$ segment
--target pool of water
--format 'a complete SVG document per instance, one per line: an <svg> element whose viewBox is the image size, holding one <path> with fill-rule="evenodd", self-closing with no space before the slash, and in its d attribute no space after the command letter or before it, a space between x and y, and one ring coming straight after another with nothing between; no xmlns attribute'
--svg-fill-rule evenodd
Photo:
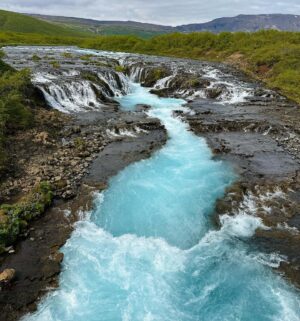
<svg viewBox="0 0 300 321"><path fill-rule="evenodd" d="M136 104L147 104L152 106L149 114L160 119L167 129L169 137L167 144L150 158L131 165L110 180L109 188L97 197L94 211L84 219L76 224L76 229L63 249L65 255L59 288L47 296L40 304L37 312L26 317L27 321L39 320L56 321L204 321L232 321L236 320L255 321L299 321L300 303L298 293L268 266L268 257L252 251L247 244L247 240L261 224L258 218L241 213L234 216L223 216L221 229L216 229L212 222L212 216L216 200L223 195L224 191L236 178L229 165L214 159L204 139L195 136L181 120L173 116L173 110L185 110L184 100L159 98L137 84L132 84L131 94L118 99L124 109L133 110Z"/></svg>

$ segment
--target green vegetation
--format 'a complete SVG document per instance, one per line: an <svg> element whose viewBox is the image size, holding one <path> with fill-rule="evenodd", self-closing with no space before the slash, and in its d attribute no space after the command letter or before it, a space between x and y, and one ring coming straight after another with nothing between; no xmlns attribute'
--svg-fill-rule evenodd
<svg viewBox="0 0 300 321"><path fill-rule="evenodd" d="M27 226L29 221L42 214L49 205L51 204L53 196L49 182L40 182L32 191L32 192L22 199L17 203L12 205L0 205L0 255L2 251L3 253L5 247L10 245L14 243L19 235Z"/></svg>
<svg viewBox="0 0 300 321"><path fill-rule="evenodd" d="M79 58L84 61L89 61L87 62L91 61L91 58L95 56L94 55L89 54L83 55Z"/></svg>
<svg viewBox="0 0 300 321"><path fill-rule="evenodd" d="M155 36L157 36L166 33L166 32L162 30L158 31L144 29L142 28L138 28L127 26L128 27L122 26L103 26L100 28L98 28L97 33L100 35L106 36L121 35L132 35L145 39L149 39Z"/></svg>
<svg viewBox="0 0 300 321"><path fill-rule="evenodd" d="M0 172L2 172L5 168L7 158L5 150L5 146L7 135L17 130L28 127L32 122L32 113L25 103L27 90L31 86L30 77L30 72L27 70L16 72L2 62L2 67L0 71Z"/></svg>
<svg viewBox="0 0 300 321"><path fill-rule="evenodd" d="M74 139L74 143L75 147L79 150L84 151L86 147L86 142L80 137L78 137Z"/></svg>
<svg viewBox="0 0 300 321"><path fill-rule="evenodd" d="M132 36L107 36L88 38L52 36L33 34L7 33L0 32L0 46L24 44L33 45L77 45L84 48L130 52L196 59L218 61L226 61L231 63L242 69L257 78L264 81L271 88L277 89L290 98L300 103L300 33L269 30L252 33L222 33L217 35L206 32L202 33L180 34L181 33L161 35L147 40ZM0 60L0 70L7 68ZM88 60L91 56L83 56L83 60ZM67 53L66 58L72 58Z"/></svg>
<svg viewBox="0 0 300 321"><path fill-rule="evenodd" d="M34 54L32 57L32 60L35 62L39 62L41 59L38 55Z"/></svg>
<svg viewBox="0 0 300 321"><path fill-rule="evenodd" d="M50 65L51 64L53 68L58 69L60 68L60 63L57 61L50 61Z"/></svg>
<svg viewBox="0 0 300 321"><path fill-rule="evenodd" d="M16 32L27 33L32 33L48 35L56 36L54 35L67 36L82 36L93 35L90 33L88 33L77 30L77 31L67 27L61 26L44 21L22 14L12 12L8 11L0 10L0 31Z"/></svg>
<svg viewBox="0 0 300 321"><path fill-rule="evenodd" d="M147 40L132 36L106 36L89 38L67 37L55 37L32 34L0 33L0 46L24 44L33 45L76 45L85 48L104 50L120 51L195 59L228 62L242 69L253 76L263 81L271 88L277 89L290 98L300 103L300 33L292 32L281 32L273 30L250 33L222 33L218 35L206 32L202 33L180 34L181 33L161 35Z"/></svg>
<svg viewBox="0 0 300 321"><path fill-rule="evenodd" d="M126 70L126 68L125 67L121 65L117 65L116 67L115 65L115 70L116 72L120 72L124 73Z"/></svg>
<svg viewBox="0 0 300 321"><path fill-rule="evenodd" d="M73 57L73 55L72 54L68 52L64 52L63 54L62 52L62 57L69 59L72 59Z"/></svg>

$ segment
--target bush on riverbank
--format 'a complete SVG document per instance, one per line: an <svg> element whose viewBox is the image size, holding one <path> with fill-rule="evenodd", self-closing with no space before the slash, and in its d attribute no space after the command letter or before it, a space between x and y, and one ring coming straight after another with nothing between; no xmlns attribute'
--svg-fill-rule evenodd
<svg viewBox="0 0 300 321"><path fill-rule="evenodd" d="M5 150L5 144L7 135L15 131L28 127L32 122L32 114L29 107L27 107L25 102L26 98L26 92L29 86L31 86L30 77L30 72L26 70L17 72L0 60L0 175L5 167L7 156Z"/></svg>
<svg viewBox="0 0 300 321"><path fill-rule="evenodd" d="M53 196L50 184L46 182L42 182L34 188L31 193L27 195L17 203L12 205L0 205L0 255L6 246L8 246L15 242L18 236L27 226L29 221L43 213L47 207L51 204Z"/></svg>

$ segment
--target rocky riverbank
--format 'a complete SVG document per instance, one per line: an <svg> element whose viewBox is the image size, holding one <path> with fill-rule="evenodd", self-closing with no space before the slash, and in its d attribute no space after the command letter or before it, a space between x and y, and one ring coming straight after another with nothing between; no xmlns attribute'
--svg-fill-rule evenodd
<svg viewBox="0 0 300 321"><path fill-rule="evenodd" d="M77 221L79 214L92 208L94 192L106 188L109 178L132 162L148 157L166 142L166 131L157 119L149 118L144 112L134 113L120 111L117 104L108 104L99 111L69 115L45 109L37 110L46 121L42 122L36 127L23 134L22 139L18 137L10 145L15 154L14 174L2 182L1 191L2 202L14 203L27 194L39 183L45 181L50 182L54 198L54 205L41 216L32 221L19 235L18 242L7 247L0 258L1 272L13 269L14 275L9 279L2 279L0 297L1 321L17 320L24 314L35 309L39 298L43 296L46 292L57 286L57 277L61 269L60 265L63 257L59 250L69 237L73 229L73 223Z"/></svg>
<svg viewBox="0 0 300 321"><path fill-rule="evenodd" d="M144 113L132 115L124 113L120 116L120 112L115 110L115 106L111 106L113 110L108 112L110 116L105 119L103 112L96 113L90 118L91 114L73 118L63 127L63 142L58 144L57 149L46 155L40 155L38 163L30 163L43 180L48 178L52 183L55 200L54 204L43 216L32 222L20 237L16 246L7 248L7 254L2 255L0 259L1 271L12 268L16 271L14 279L6 283L2 281L0 295L1 321L17 320L22 315L35 309L37 301L44 293L57 285L57 277L60 271L60 264L63 258L59 250L69 237L72 231L74 222L78 220L79 214L92 208L94 192L106 188L109 178L130 163L148 157L166 141L166 132L157 119L148 119ZM109 128L111 128L114 118L111 113L119 120L112 126L116 132L125 128L140 128L144 130L135 136L128 136L104 137L104 132L108 127L104 125L105 120L110 122ZM18 179L26 181L26 176ZM80 149L77 142L80 138ZM29 190L30 185L26 185Z"/></svg>

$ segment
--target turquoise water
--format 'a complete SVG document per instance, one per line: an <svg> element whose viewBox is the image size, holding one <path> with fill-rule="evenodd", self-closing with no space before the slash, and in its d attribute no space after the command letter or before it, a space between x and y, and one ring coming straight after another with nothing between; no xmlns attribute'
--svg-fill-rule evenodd
<svg viewBox="0 0 300 321"><path fill-rule="evenodd" d="M300 313L299 294L270 269L271 261L260 253L253 253L247 246L247 240L262 223L257 218L242 213L234 216L223 216L221 230L214 229L211 218L216 199L222 196L225 189L235 178L229 166L222 162L213 160L211 153L204 140L195 136L181 120L172 116L174 110L183 109L184 101L176 99L160 99L138 85L132 85L132 94L119 99L123 109L133 110L136 103L144 103L152 105L149 115L160 118L167 129L169 137L168 144L150 158L131 165L111 179L108 189L97 197L95 211L78 223L72 236L64 247L64 269L60 277L60 287L43 300L36 313L25 318L29 321L37 320L50 321L211 321L270 321L298 321Z"/></svg>

